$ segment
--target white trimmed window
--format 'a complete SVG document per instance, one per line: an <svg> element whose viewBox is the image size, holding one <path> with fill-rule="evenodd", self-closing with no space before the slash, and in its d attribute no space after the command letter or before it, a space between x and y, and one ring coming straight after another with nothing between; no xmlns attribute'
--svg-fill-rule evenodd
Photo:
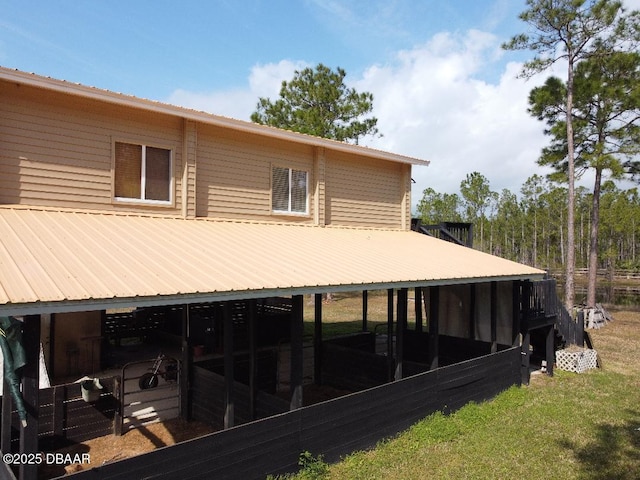
<svg viewBox="0 0 640 480"><path fill-rule="evenodd" d="M170 149L154 147L146 145L119 142L115 142L114 189L114 196L116 200L139 201L147 203L168 204L172 202L172 153Z"/></svg>
<svg viewBox="0 0 640 480"><path fill-rule="evenodd" d="M276 213L299 214L308 214L308 173L304 171L274 166L272 169L272 210Z"/></svg>

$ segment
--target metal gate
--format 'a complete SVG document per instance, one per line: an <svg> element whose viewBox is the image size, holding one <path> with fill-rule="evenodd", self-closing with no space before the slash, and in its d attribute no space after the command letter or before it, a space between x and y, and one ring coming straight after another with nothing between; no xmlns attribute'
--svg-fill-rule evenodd
<svg viewBox="0 0 640 480"><path fill-rule="evenodd" d="M157 358L127 363L122 369L121 397L122 405L122 433L126 433L128 430L149 424L159 422L178 417L180 413L180 383L182 379L182 371L180 362L172 357L160 355Z"/></svg>

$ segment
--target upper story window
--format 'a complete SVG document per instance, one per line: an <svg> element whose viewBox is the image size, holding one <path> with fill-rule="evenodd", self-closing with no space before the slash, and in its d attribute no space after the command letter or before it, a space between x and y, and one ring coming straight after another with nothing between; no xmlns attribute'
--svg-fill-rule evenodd
<svg viewBox="0 0 640 480"><path fill-rule="evenodd" d="M117 200L138 201L147 203L168 204L172 203L172 153L170 149L154 147L146 145L119 142L115 142L114 189L114 195Z"/></svg>
<svg viewBox="0 0 640 480"><path fill-rule="evenodd" d="M304 171L274 166L272 169L272 209L275 213L298 214L308 214L308 173Z"/></svg>

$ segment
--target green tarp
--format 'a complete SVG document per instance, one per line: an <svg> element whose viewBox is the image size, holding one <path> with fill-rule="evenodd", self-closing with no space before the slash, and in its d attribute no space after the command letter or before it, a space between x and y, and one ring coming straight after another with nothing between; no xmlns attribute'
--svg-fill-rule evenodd
<svg viewBox="0 0 640 480"><path fill-rule="evenodd" d="M0 317L0 346L3 356L3 366L4 378L8 385L12 396L15 402L19 416L24 425L27 417L23 399L20 390L20 385L22 373L22 368L26 363L26 359L22 339L22 322L13 317Z"/></svg>

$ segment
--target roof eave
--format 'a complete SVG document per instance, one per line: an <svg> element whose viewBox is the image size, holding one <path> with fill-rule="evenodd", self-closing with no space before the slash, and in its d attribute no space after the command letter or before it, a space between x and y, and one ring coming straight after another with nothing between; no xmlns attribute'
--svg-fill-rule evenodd
<svg viewBox="0 0 640 480"><path fill-rule="evenodd" d="M491 277L484 277L420 280L409 280L405 281L362 284L293 287L251 290L164 295L130 297L103 299L88 299L54 302L38 302L19 304L10 304L0 305L0 316L17 316L102 310L130 307L148 307L178 305L224 301L232 301L282 296L348 292L368 290L380 290L421 287L458 285L483 283L496 281L539 280L544 278L545 272L538 274L508 275Z"/></svg>

